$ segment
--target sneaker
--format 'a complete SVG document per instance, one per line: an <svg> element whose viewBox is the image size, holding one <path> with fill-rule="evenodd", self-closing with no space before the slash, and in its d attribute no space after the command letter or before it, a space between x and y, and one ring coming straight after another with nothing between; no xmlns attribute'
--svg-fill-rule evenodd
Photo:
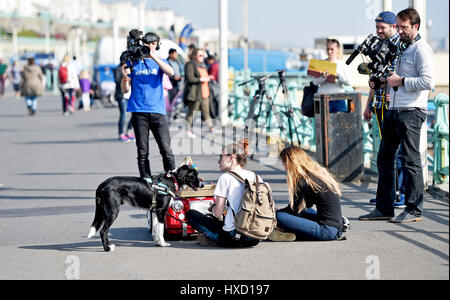
<svg viewBox="0 0 450 300"><path fill-rule="evenodd" d="M359 220L364 220L362 221L369 220L392 220L390 219L394 217L393 216L389 216L382 214L376 207L372 212L366 215L363 215L359 217Z"/></svg>
<svg viewBox="0 0 450 300"><path fill-rule="evenodd" d="M412 214L411 214L405 210L399 215L390 219L390 222L395 223L403 223L418 222L422 221L422 216L418 217Z"/></svg>
<svg viewBox="0 0 450 300"><path fill-rule="evenodd" d="M404 194L400 194L399 199L399 201L395 201L394 204L394 208L406 208L405 201L405 196Z"/></svg>
<svg viewBox="0 0 450 300"><path fill-rule="evenodd" d="M126 134L122 134L119 136L119 140L123 142L131 142Z"/></svg>
<svg viewBox="0 0 450 300"><path fill-rule="evenodd" d="M296 240L296 235L293 233L285 232L275 228L272 232L268 237L269 240L275 242L291 242Z"/></svg>
<svg viewBox="0 0 450 300"><path fill-rule="evenodd" d="M347 232L350 228L350 223L347 217L343 216L342 219L343 217L343 232Z"/></svg>
<svg viewBox="0 0 450 300"><path fill-rule="evenodd" d="M135 142L135 138L134 134L130 133L132 134L126 134L126 138L127 136L128 138L131 142Z"/></svg>

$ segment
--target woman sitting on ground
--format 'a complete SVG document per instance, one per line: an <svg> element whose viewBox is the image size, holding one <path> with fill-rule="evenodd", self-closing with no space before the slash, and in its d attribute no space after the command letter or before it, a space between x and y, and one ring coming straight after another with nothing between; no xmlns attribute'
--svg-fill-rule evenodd
<svg viewBox="0 0 450 300"><path fill-rule="evenodd" d="M280 155L282 163L287 173L287 182L289 194L289 205L285 208L277 211L276 215L277 219L277 226L283 230L282 232L276 228L268 238L273 241L292 241L297 240L320 241L328 241L342 238L344 232L348 226L348 220L342 216L340 200L341 192L340 186L329 172L323 167L314 161L299 147L291 146L283 150ZM315 204L317 211L311 208Z"/></svg>
<svg viewBox="0 0 450 300"><path fill-rule="evenodd" d="M244 140L228 145L223 149L218 162L220 170L225 173L221 175L217 183L214 193L215 199L215 203L211 209L212 215L206 216L195 210L189 210L186 214L187 223L192 226L200 233L199 238L200 244L209 246L214 245L218 245L224 247L248 247L257 245L260 241L243 235L238 239L236 238L235 221L232 211L238 211L240 206L241 199L244 192L244 184L226 171L233 171L243 178L252 182L256 180L256 174L244 169L247 163L248 147L248 140ZM226 208L228 208L222 222L221 219L224 213ZM258 177L259 182L263 182L261 177ZM228 207L230 204L232 209Z"/></svg>

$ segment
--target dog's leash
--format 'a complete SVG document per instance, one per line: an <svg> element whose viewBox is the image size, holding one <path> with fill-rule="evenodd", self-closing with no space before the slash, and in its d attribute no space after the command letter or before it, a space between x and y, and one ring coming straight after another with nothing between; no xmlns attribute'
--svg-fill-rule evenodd
<svg viewBox="0 0 450 300"><path fill-rule="evenodd" d="M166 212L166 216L167 215L176 220L182 223L184 223L189 224L185 221L181 220L178 218L174 216L168 212Z"/></svg>

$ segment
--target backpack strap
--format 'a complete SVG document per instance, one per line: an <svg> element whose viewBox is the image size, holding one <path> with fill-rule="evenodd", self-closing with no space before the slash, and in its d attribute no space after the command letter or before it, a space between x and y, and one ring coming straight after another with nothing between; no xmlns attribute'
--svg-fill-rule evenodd
<svg viewBox="0 0 450 300"><path fill-rule="evenodd" d="M228 173L234 177L241 182L245 184L246 182L246 180L240 176L240 175L233 171L227 171L227 173Z"/></svg>

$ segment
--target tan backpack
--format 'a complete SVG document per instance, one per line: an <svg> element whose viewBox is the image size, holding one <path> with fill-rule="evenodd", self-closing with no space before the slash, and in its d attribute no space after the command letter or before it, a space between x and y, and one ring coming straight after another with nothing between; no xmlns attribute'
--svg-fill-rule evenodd
<svg viewBox="0 0 450 300"><path fill-rule="evenodd" d="M229 171L227 172L245 185L245 189L240 204L239 210L235 213L230 204L228 204L235 218L235 227L238 232L249 237L260 240L265 240L270 234L276 226L277 220L276 222L275 204L272 196L272 192L269 184L264 182L259 183L258 175L255 173L256 181L251 183L243 178L235 172Z"/></svg>

